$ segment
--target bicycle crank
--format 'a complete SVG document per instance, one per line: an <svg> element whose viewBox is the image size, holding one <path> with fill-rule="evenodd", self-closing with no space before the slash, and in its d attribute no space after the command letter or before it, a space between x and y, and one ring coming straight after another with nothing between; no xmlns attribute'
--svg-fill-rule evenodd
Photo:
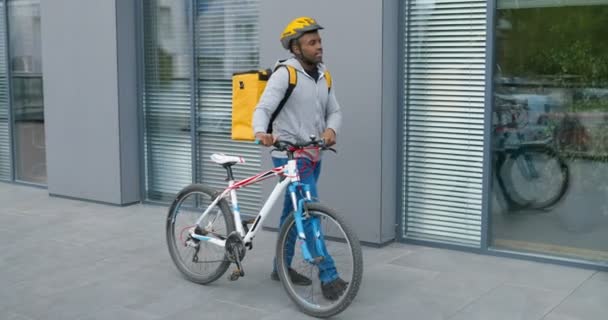
<svg viewBox="0 0 608 320"><path fill-rule="evenodd" d="M228 260L236 264L236 269L227 277L231 281L235 281L240 277L244 276L244 271L241 262L245 258L246 249L242 240L239 234L235 231L231 232L226 239L225 248L226 252L225 253Z"/></svg>

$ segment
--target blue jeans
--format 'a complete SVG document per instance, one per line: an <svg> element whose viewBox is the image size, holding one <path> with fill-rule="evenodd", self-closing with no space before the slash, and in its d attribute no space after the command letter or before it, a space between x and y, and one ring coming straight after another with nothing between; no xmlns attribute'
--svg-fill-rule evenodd
<svg viewBox="0 0 608 320"><path fill-rule="evenodd" d="M309 159L303 158L299 158L297 161L301 183L310 185L311 196L314 198L318 197L317 190L317 182L319 178L321 167L321 161L317 162L313 170L312 163ZM322 262L318 265L319 269L319 278L323 284L338 278L338 274L331 256L327 255ZM286 252L287 265L290 266L293 259L297 234L295 226L291 228L287 237ZM310 220L304 220L304 226L307 246L313 257L318 255L314 241L314 237ZM285 193L283 209L279 225L279 230L286 219L293 210L293 206L290 194L287 190ZM282 166L288 163L288 158L278 158L272 157L274 167ZM298 201L303 195L298 192L297 195ZM274 264L274 269L276 272L276 258Z"/></svg>

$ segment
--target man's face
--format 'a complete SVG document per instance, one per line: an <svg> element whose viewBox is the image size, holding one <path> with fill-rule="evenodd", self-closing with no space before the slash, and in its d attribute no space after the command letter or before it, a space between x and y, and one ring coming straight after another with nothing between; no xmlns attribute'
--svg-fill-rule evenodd
<svg viewBox="0 0 608 320"><path fill-rule="evenodd" d="M294 46L294 50L296 54L301 54L304 61L311 64L317 64L322 62L323 55L322 42L319 33L317 31L313 32L306 33L300 37L297 41L300 44Z"/></svg>

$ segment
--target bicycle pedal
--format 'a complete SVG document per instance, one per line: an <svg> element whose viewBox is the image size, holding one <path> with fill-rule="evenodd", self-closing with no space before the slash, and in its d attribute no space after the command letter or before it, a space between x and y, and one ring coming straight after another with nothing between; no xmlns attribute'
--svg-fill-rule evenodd
<svg viewBox="0 0 608 320"><path fill-rule="evenodd" d="M229 280L231 281L235 281L239 279L240 277L244 276L244 272L242 270L236 269L232 271L232 272L228 277Z"/></svg>

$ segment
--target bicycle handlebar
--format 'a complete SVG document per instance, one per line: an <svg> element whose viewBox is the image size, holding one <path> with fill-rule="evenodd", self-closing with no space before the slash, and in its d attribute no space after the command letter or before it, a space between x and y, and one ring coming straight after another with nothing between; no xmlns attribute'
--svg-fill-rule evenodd
<svg viewBox="0 0 608 320"><path fill-rule="evenodd" d="M290 149L301 149L312 146L321 148L322 149L327 148L325 144L324 140L312 140L308 142L304 143L293 143L289 141L283 140L277 140L273 145L274 147L280 151L287 151Z"/></svg>
<svg viewBox="0 0 608 320"><path fill-rule="evenodd" d="M321 150L330 150L337 154L336 150L326 145L324 139L318 139L314 136L310 136L310 141L303 143L294 143L289 141L283 140L279 140L275 141L273 145L274 147L273 151L287 152L289 154L293 154L295 151L304 149L311 146L317 147ZM255 144L260 144L260 140L255 140Z"/></svg>

